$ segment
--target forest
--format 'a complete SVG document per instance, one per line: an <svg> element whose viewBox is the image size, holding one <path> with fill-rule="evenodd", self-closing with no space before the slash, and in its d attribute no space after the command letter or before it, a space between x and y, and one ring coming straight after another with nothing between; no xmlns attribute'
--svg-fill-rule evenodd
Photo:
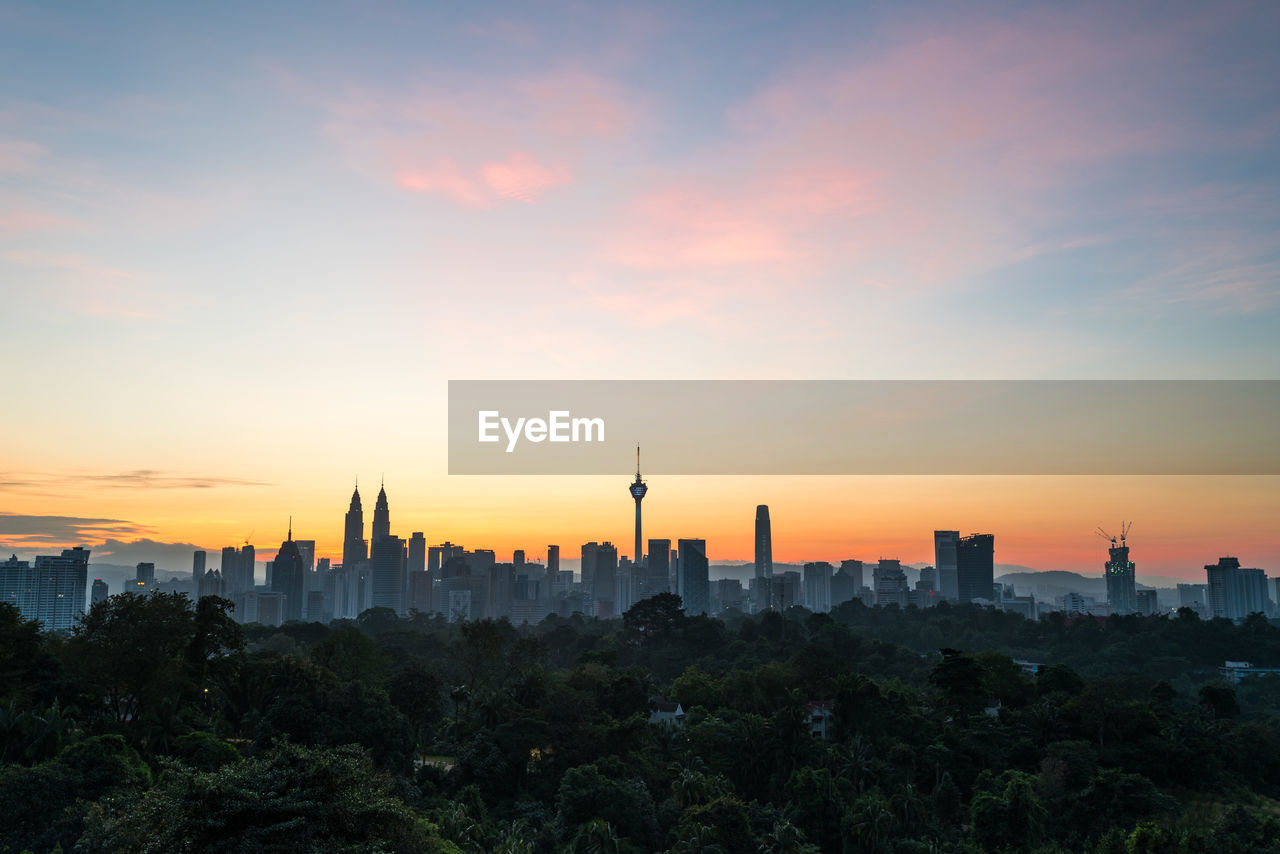
<svg viewBox="0 0 1280 854"><path fill-rule="evenodd" d="M1280 676L1249 677L1234 687L1218 674L1224 659L1280 665L1280 629L1258 614L1238 625L1181 611L1176 617L1049 617L1037 622L977 606L869 609L855 600L822 615L797 608L755 615L687 616L671 593L645 599L616 620L550 617L536 626L489 620L451 625L442 618L372 609L353 621L241 626L226 599L119 594L94 605L71 634L52 634L0 603L0 851L14 852L613 852L937 854L947 852L1121 853L1280 852ZM683 720L651 723L657 704L680 704Z"/></svg>

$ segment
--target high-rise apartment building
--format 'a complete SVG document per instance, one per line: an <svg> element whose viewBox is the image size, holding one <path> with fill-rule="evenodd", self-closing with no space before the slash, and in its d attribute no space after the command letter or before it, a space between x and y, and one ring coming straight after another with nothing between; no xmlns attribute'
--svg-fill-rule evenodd
<svg viewBox="0 0 1280 854"><path fill-rule="evenodd" d="M19 561L15 555L0 564L0 600L14 605L26 620L39 620L44 630L55 632L70 631L84 612L89 550L82 547L63 550L59 556L42 555L36 557L33 565L26 561Z"/></svg>
<svg viewBox="0 0 1280 854"><path fill-rule="evenodd" d="M593 603L594 615L601 617L615 617L615 603L618 563L617 549L611 542L601 543L592 542L583 545L581 551L581 561L582 583L589 596L589 601Z"/></svg>
<svg viewBox="0 0 1280 854"><path fill-rule="evenodd" d="M975 534L958 539L956 549L957 597L960 602L972 602L979 599L987 601L994 601L994 536L990 534ZM942 579L941 570L939 566L939 578Z"/></svg>
<svg viewBox="0 0 1280 854"><path fill-rule="evenodd" d="M959 599L958 556L959 531L940 531L936 530L934 534L936 582L938 592L943 599L954 600Z"/></svg>
<svg viewBox="0 0 1280 854"><path fill-rule="evenodd" d="M906 577L899 559L881 559L873 570L873 588L876 605L882 607L896 605L901 608L905 608L908 601L908 590Z"/></svg>
<svg viewBox="0 0 1280 854"><path fill-rule="evenodd" d="M811 611L818 613L825 613L831 611L831 593L833 570L832 564L824 561L805 563L803 570L803 592L804 606Z"/></svg>
<svg viewBox="0 0 1280 854"><path fill-rule="evenodd" d="M405 599L407 590L406 557L405 543L401 538L391 535L381 535L374 538L371 545L370 561L372 572L372 607L380 607L389 608L402 615L407 613Z"/></svg>
<svg viewBox="0 0 1280 854"><path fill-rule="evenodd" d="M682 599L685 613L689 615L708 614L710 606L709 585L709 568L705 539L679 539L677 545L679 593Z"/></svg>
<svg viewBox="0 0 1280 854"><path fill-rule="evenodd" d="M1269 599L1266 589L1266 577L1263 570L1242 568L1236 557L1222 557L1216 565L1206 565L1208 606L1212 617L1241 620L1253 613L1266 614Z"/></svg>

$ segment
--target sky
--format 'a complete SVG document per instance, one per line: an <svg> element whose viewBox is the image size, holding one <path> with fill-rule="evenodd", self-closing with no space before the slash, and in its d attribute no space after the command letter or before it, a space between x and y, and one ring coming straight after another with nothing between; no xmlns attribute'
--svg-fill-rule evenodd
<svg viewBox="0 0 1280 854"><path fill-rule="evenodd" d="M0 549L26 555L84 542L105 563L158 557L185 570L190 549L253 542L269 557L289 523L323 555L340 554L342 516L358 476L368 512L384 476L396 533L538 556L553 541L570 557L588 539L631 543L630 457L615 477L449 477L446 464L446 390L449 379L1277 379L1280 364L1280 6L1270 3L280 3L66 5L0 2L0 391ZM771 505L776 559L932 559L932 529L994 532L999 562L1100 573L1106 546L1092 531L1131 519L1137 571L1192 578L1225 553L1280 575L1280 485L1275 477L794 477L651 478L645 536L706 538L712 561L750 558L755 504Z"/></svg>

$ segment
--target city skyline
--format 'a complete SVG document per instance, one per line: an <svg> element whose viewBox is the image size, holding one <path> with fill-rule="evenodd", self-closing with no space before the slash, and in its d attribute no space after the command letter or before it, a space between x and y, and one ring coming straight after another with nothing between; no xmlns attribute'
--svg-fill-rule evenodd
<svg viewBox="0 0 1280 854"><path fill-rule="evenodd" d="M347 6L247 8L226 16L191 7L84 9L15 2L0 9L0 329L15 367L0 383L14 411L0 426L0 553L32 554L82 544L127 558L137 538L216 549L293 516L325 556L339 556L331 509L356 473L393 473L404 528L509 550L548 540L632 542L632 523L615 512L613 479L448 476L446 390L449 379L1270 379L1280 376L1280 225L1278 9L1264 4L1120 4L875 7L816 2L802 16L783 8L652 3L626 8L428 7L391 3L384 14L356 16ZM1087 533L1106 519L1137 518L1151 573L1194 578L1202 564L1231 551L1262 567L1280 567L1280 490L1277 477L666 478L644 506L646 529L677 537L686 521L726 559L751 561L750 506L770 505L776 560L798 562L882 551L927 563L929 530L997 531L1008 563L1093 572L1097 559Z"/></svg>
<svg viewBox="0 0 1280 854"><path fill-rule="evenodd" d="M841 550L838 545L820 553L812 550L775 559L781 565L801 566L812 561L846 560L852 558L869 561L892 557L906 565L939 567L942 590L953 584L956 570L947 561L955 561L954 544L948 559L939 553L939 536L945 533L959 537L958 531L947 531L931 527L928 531L912 532L899 542L897 551L891 539L877 540L873 533L854 541L850 548ZM368 539L361 536L364 532L358 483L352 493L340 536L330 536L329 526L320 526L314 539L308 541L312 560L325 559L336 565L371 560L374 540L389 539L403 552L409 538L395 534L401 526L392 527L389 514L389 500L384 477L379 485L373 524L368 529ZM180 572L194 560L199 565L204 565L207 553L221 554L226 564L228 550L234 552L243 545L255 564L269 565L279 553L270 547L260 548L247 540L234 546L201 546L189 543L148 545L146 541L129 545L132 549L126 565L132 565L137 554L167 555L156 560L165 571ZM626 536L606 537L597 532L584 536L557 537L554 533L538 532L527 542L512 533L501 537L495 542L468 539L444 532L437 538L425 534L412 522L403 532L412 531L415 537L425 537L423 543L448 544L452 540L499 554L529 553L540 556L542 547L529 548L528 542L556 540L572 549L566 560L573 564L572 543L614 539L624 543L631 542ZM1100 569L1095 537L1100 528L1081 535L1088 553L1084 565L1062 566L1037 566L1002 554L996 565L1022 567L1042 572L1063 569L1083 574L1105 576L1106 568ZM763 529L770 565L774 562L769 505L755 505L753 522L745 523L739 518L735 524L741 529L737 538L724 538L729 543L746 541L750 549L757 549ZM1163 570L1157 558L1154 570L1146 557L1160 555L1159 543L1143 536L1144 573L1155 576L1189 580L1198 579L1203 573L1203 562L1208 556L1179 555L1174 558L1180 564L1196 564L1184 572L1171 573ZM713 565L756 566L759 557L737 555L727 549L722 554L717 548L707 557ZM79 546L96 547L87 541L68 541L68 543L7 551L31 559L39 552ZM681 532L700 533L698 516L688 521L676 522L676 532L664 528L658 532L671 535L667 538L674 542ZM1246 555L1246 559L1259 566L1272 566L1250 553L1227 545L1218 550L1219 555ZM232 555L230 578L242 571L238 555ZM292 541L293 517L289 516L287 526L286 541ZM112 552L108 551L94 563L111 564ZM1017 535L1001 535L1002 553L1007 539L1016 544ZM635 556L618 550L617 554L634 560ZM719 538L704 537L702 541L720 542ZM241 589L248 582L233 582ZM858 550L860 542L871 544Z"/></svg>
<svg viewBox="0 0 1280 854"><path fill-rule="evenodd" d="M637 472L627 491L635 503L634 555L624 555L608 540L582 543L578 572L561 568L559 544L546 545L546 563L517 547L506 562L491 548L443 542L432 546L421 530L404 539L393 532L385 476L380 483L368 540L364 539L362 504L357 481L342 523L342 564L317 554L316 539L294 539L292 515L279 550L259 553L247 534L242 545L222 547L219 567L208 567L207 549L190 549L192 570L158 579L155 561L139 561L121 592L162 592L223 597L236 612L236 620L278 626L285 622L354 619L372 607L408 617L412 612L444 615L450 622L495 618L537 623L551 614L616 619L642 600L663 593L676 593L686 614L714 616L732 608L749 614L799 605L821 614L856 598L864 605L930 608L945 602L984 604L1034 620L1052 611L1151 616L1172 612L1168 578L1151 577L1139 588L1127 540L1134 523L1123 521L1116 536L1098 526L1094 533L1109 542L1101 595L1085 573L1047 587L1035 583L1035 572L1009 581L995 575L995 535L934 529L934 564L921 566L913 586L900 559L881 556L873 563L871 586L865 585L867 560L841 557L839 571L827 560L773 566L770 508L756 505L753 529L754 560L739 564L746 577L710 573L712 562L705 538L679 537L673 552L670 539L649 538L650 555L642 553L640 502L648 490L640 475L637 448ZM69 630L85 609L90 550L79 547L25 561L14 556L0 563L0 597L55 630ZM1221 556L1216 564L1205 564L1206 585L1175 581L1177 603L1202 615L1240 620L1255 612L1280 613L1280 601L1270 597L1272 587L1280 594L1280 577L1269 579L1264 568L1243 567L1236 556ZM109 584L95 576L90 597L96 604L109 594ZM258 584L257 563L261 556L266 583ZM1164 604L1154 584L1166 583Z"/></svg>

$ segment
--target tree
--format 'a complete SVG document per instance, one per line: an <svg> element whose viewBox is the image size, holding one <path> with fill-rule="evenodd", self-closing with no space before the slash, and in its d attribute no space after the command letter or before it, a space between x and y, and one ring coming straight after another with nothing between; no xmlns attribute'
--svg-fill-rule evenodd
<svg viewBox="0 0 1280 854"><path fill-rule="evenodd" d="M86 852L128 851L145 854L190 850L219 854L248 851L271 854L304 850L361 854L416 854L422 852L461 854L458 848L440 838L434 826L419 818L390 793L390 781L376 773L359 749L318 750L287 744L267 756L228 765L216 771L198 771L172 762L146 798L110 798L90 811L87 828L77 848Z"/></svg>
<svg viewBox="0 0 1280 854"><path fill-rule="evenodd" d="M746 852L756 847L745 806L740 800L730 795L722 795L706 804L689 807L681 817L680 828L710 827L714 832L709 842L727 852Z"/></svg>
<svg viewBox="0 0 1280 854"><path fill-rule="evenodd" d="M601 819L593 819L581 827L575 835L570 847L572 854L619 854L619 840L612 826L607 822Z"/></svg>
<svg viewBox="0 0 1280 854"><path fill-rule="evenodd" d="M955 649L948 648L941 650L942 658L930 673L929 681L940 693L943 703L959 717L967 717L982 711L990 697L984 683L986 674L974 656Z"/></svg>
<svg viewBox="0 0 1280 854"><path fill-rule="evenodd" d="M414 730L417 742L424 743L431 728L438 724L443 710L443 683L436 673L420 663L414 662L402 667L393 674L387 686L387 692L391 702L409 721Z"/></svg>
<svg viewBox="0 0 1280 854"><path fill-rule="evenodd" d="M623 631L630 639L651 643L659 643L674 639L683 627L685 620L681 597L673 593L665 592L644 599L636 603L623 614Z"/></svg>
<svg viewBox="0 0 1280 854"><path fill-rule="evenodd" d="M1200 703L1207 709L1214 718L1219 719L1232 718L1239 714L1240 708L1236 698L1236 693L1234 689L1229 687L1216 685L1204 685L1199 692Z"/></svg>
<svg viewBox="0 0 1280 854"><path fill-rule="evenodd" d="M35 693L43 687L47 688L49 671L54 667L54 661L42 639L39 621L24 619L17 607L8 602L0 602L0 700L14 700L29 701Z"/></svg>
<svg viewBox="0 0 1280 854"><path fill-rule="evenodd" d="M761 838L757 849L759 854L818 854L819 848L815 845L807 843L803 832L788 820L783 819L774 822L772 828Z"/></svg>
<svg viewBox="0 0 1280 854"><path fill-rule="evenodd" d="M569 769L563 776L556 797L557 821L563 836L573 838L582 827L597 819L615 829L619 835L643 844L653 839L657 828L653 802L648 790L638 780L617 780L604 775L594 763Z"/></svg>
<svg viewBox="0 0 1280 854"><path fill-rule="evenodd" d="M113 723L125 723L138 719L143 712L166 697L193 699L196 692L188 655L195 638L195 617L189 600L184 594L156 593L145 595L123 593L94 604L75 629L68 646L68 660L79 675L88 696L89 708L105 708Z"/></svg>
<svg viewBox="0 0 1280 854"><path fill-rule="evenodd" d="M988 850L1010 849L1020 851L1029 851L1039 843L1044 836L1048 814L1035 793L1034 778L1022 772L1006 771L997 779L985 771L971 802L970 813L974 837Z"/></svg>
<svg viewBox="0 0 1280 854"><path fill-rule="evenodd" d="M118 735L101 735L82 740L64 749L55 760L30 768L11 766L0 769L0 803L5 804L4 822L0 822L0 850L31 850L46 851L58 845L68 850L80 835L82 828L83 803L95 800L112 791L121 791L124 798L136 798L151 781L150 771L139 755Z"/></svg>

